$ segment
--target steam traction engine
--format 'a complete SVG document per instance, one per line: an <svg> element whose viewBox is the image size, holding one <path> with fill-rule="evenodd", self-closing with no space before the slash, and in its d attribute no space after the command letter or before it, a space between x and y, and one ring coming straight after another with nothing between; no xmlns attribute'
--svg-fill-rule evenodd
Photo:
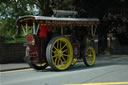
<svg viewBox="0 0 128 85"><path fill-rule="evenodd" d="M26 38L27 42L25 43L26 47L26 54L25 59L29 65L33 68L37 70L45 69L48 66L56 70L66 70L69 66L74 65L77 61L78 58L83 58L83 60L86 66L93 66L95 62L96 58L96 55L94 47L94 39L96 31L97 26L99 23L99 19L95 18L57 18L53 17L35 16L23 16L17 20L17 24L18 28L22 29L26 36ZM41 41L41 39L39 36L39 34L41 26L46 26L50 29L52 33L48 33L48 39ZM46 55L41 55L44 53ZM31 30L31 34L30 32Z"/></svg>

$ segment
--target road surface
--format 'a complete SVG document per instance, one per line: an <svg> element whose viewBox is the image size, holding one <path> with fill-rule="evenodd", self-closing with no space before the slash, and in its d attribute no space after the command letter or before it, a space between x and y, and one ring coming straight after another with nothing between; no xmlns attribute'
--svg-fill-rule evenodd
<svg viewBox="0 0 128 85"><path fill-rule="evenodd" d="M46 70L40 71L36 71L32 69L12 70L14 71L12 71L0 72L0 85L128 85L128 56L121 56L117 55L119 56L114 56L110 58L109 56L107 57L103 57L97 58L97 60L95 66L91 67L87 67L81 62L77 63L75 66L69 68L68 70L64 71L56 71L52 70L49 66ZM92 83L94 84L91 84Z"/></svg>

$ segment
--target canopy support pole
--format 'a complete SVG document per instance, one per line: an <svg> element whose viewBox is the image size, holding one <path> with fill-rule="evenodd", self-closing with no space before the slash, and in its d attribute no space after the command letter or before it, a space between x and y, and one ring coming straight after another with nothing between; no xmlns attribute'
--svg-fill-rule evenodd
<svg viewBox="0 0 128 85"><path fill-rule="evenodd" d="M28 33L28 24L26 22L26 36Z"/></svg>
<svg viewBox="0 0 128 85"><path fill-rule="evenodd" d="M94 34L96 35L97 28L97 24L94 29Z"/></svg>
<svg viewBox="0 0 128 85"><path fill-rule="evenodd" d="M33 34L37 34L35 32L36 26L35 28L35 23L33 21Z"/></svg>
<svg viewBox="0 0 128 85"><path fill-rule="evenodd" d="M61 28L61 35L65 34L64 33L62 25Z"/></svg>
<svg viewBox="0 0 128 85"><path fill-rule="evenodd" d="M27 24L26 26L26 30L23 25L21 25L22 27L23 32L26 36L27 34Z"/></svg>
<svg viewBox="0 0 128 85"><path fill-rule="evenodd" d="M36 34L37 34L40 27L40 25L39 23L37 27Z"/></svg>
<svg viewBox="0 0 128 85"><path fill-rule="evenodd" d="M91 35L94 37L96 33L97 26L94 27L92 24L91 29Z"/></svg>
<svg viewBox="0 0 128 85"><path fill-rule="evenodd" d="M93 36L94 35L93 32L93 25L91 25L91 35Z"/></svg>

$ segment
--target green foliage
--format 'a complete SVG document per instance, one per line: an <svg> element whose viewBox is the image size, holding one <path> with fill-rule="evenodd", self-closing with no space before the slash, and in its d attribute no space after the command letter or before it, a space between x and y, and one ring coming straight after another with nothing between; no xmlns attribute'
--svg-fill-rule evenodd
<svg viewBox="0 0 128 85"><path fill-rule="evenodd" d="M34 6L33 5L33 1L35 0L0 0L0 36L5 37L7 41L6 42L10 41L13 42L17 42L22 41L25 39L21 39L22 34L17 34L20 33L22 32L18 32L18 30L16 26L16 19L20 16L28 15L32 14L32 10Z"/></svg>
<svg viewBox="0 0 128 85"><path fill-rule="evenodd" d="M10 17L17 18L20 16L31 14L31 10L33 6L31 5L29 5L28 1L33 1L31 0L1 0L0 5L1 15L6 18L6 17Z"/></svg>
<svg viewBox="0 0 128 85"><path fill-rule="evenodd" d="M12 36L16 34L17 29L16 28L16 20L12 18L8 18L6 19L0 21L2 21L2 25L0 29L0 36L10 37L8 36L12 35Z"/></svg>
<svg viewBox="0 0 128 85"><path fill-rule="evenodd" d="M71 0L53 0L53 4L51 6L52 8L60 10L67 10L68 8L68 10L73 8L73 1Z"/></svg>
<svg viewBox="0 0 128 85"><path fill-rule="evenodd" d="M24 36L21 34L16 33L18 32L18 29L16 29L16 20L12 18L8 18L6 19L0 20L0 36L5 37L5 43L18 43L25 42L25 36Z"/></svg>
<svg viewBox="0 0 128 85"><path fill-rule="evenodd" d="M63 10L67 9L71 9L72 7L72 0L0 0L0 36L5 37L7 41L5 42L13 42L11 43L18 42L22 42L26 39L24 39L24 35L20 34L21 33L23 32L19 32L22 30L17 29L16 24L16 19L20 16L28 15L32 15L33 14L33 10L35 6L36 5L40 10L40 15L44 15L49 16L49 11L51 8L54 9L63 9Z"/></svg>
<svg viewBox="0 0 128 85"><path fill-rule="evenodd" d="M10 38L6 38L5 41L5 43L22 43L26 42L26 37L25 36L21 36L19 37L18 37L14 39Z"/></svg>

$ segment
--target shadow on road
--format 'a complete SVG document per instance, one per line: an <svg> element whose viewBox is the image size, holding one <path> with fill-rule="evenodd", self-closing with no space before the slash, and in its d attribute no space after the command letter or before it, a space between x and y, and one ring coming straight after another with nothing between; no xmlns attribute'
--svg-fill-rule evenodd
<svg viewBox="0 0 128 85"><path fill-rule="evenodd" d="M63 72L76 71L86 69L91 69L96 68L109 66L114 65L128 65L128 63L118 62L113 62L115 63L110 62L104 63L106 62L102 63L96 63L94 66L90 67L85 66L87 65L82 64L82 62L79 63L73 66L70 66L67 70L63 71L56 71L51 68L48 68L42 71L42 70L39 72Z"/></svg>
<svg viewBox="0 0 128 85"><path fill-rule="evenodd" d="M128 65L128 61L127 63L128 59L128 56L115 56L117 57L113 56L109 56L107 57L98 57L96 62L94 66L90 67L87 67L84 63L83 61L79 62L75 65L74 66L70 66L67 70L63 71L58 71L61 72L68 72L66 71L70 72L68 71L74 71L86 69L90 69L102 67L114 65ZM48 68L42 71L39 72L59 72L57 71L56 71L51 68Z"/></svg>

